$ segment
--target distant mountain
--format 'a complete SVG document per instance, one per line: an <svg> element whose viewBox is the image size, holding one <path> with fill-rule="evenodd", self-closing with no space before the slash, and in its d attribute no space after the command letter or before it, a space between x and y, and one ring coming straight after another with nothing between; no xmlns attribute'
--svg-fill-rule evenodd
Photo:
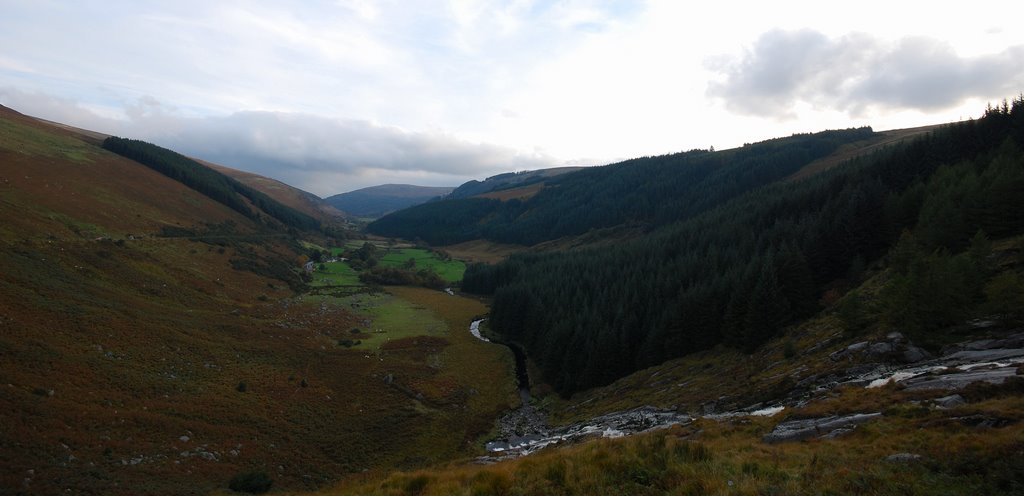
<svg viewBox="0 0 1024 496"><path fill-rule="evenodd" d="M449 198L454 199L465 198L522 187L542 182L548 179L583 169L583 167L559 167L532 171L504 173L487 178L483 181L472 180L463 184L450 193Z"/></svg>
<svg viewBox="0 0 1024 496"><path fill-rule="evenodd" d="M453 187L430 187L400 184L387 184L366 188L331 196L325 199L326 203L349 214L357 217L372 218L378 218L392 212L424 203L432 199L446 195L453 191Z"/></svg>

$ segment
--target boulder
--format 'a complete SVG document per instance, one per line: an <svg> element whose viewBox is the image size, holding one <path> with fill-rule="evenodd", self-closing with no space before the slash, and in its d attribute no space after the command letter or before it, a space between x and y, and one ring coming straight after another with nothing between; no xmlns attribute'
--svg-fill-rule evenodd
<svg viewBox="0 0 1024 496"><path fill-rule="evenodd" d="M952 408L966 404L967 402L962 396L958 394L947 396L940 398L932 400L933 404L939 408L947 409Z"/></svg>
<svg viewBox="0 0 1024 496"><path fill-rule="evenodd" d="M908 345L904 348L900 357L903 363L916 363L931 358L931 355L925 350L916 346Z"/></svg>
<svg viewBox="0 0 1024 496"><path fill-rule="evenodd" d="M894 346L890 343L884 342L879 343L875 343L869 346L867 353L874 355L885 355L889 354L893 352Z"/></svg>

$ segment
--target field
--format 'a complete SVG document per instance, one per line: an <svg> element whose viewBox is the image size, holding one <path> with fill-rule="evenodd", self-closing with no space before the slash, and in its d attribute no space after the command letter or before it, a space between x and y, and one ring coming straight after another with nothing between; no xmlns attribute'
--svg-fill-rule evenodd
<svg viewBox="0 0 1024 496"><path fill-rule="evenodd" d="M356 272L344 262L324 262L326 263L316 265L317 267L313 274L312 286L361 286L361 283ZM320 265L323 265L324 269L319 269Z"/></svg>
<svg viewBox="0 0 1024 496"><path fill-rule="evenodd" d="M430 269L436 272L445 280L451 282L461 281L465 270L465 263L458 260L443 260L429 250L417 248L393 248L388 250L381 261L381 265L393 267L403 267L410 259L415 260L415 269Z"/></svg>

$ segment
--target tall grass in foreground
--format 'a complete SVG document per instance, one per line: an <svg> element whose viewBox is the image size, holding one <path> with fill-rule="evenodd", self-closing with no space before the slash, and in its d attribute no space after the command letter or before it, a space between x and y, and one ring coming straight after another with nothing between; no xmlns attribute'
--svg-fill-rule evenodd
<svg viewBox="0 0 1024 496"><path fill-rule="evenodd" d="M900 494L907 495L1020 494L1024 487L1024 427L1018 421L997 428L975 426L963 418L1019 418L1024 411L1024 400L1012 386L979 393L978 402L952 410L895 408L887 410L880 420L860 426L852 433L836 439L765 445L760 439L780 421L803 415L799 411L770 418L700 419L691 424L620 439L600 439L574 446L551 449L531 456L490 465L462 464L353 481L323 493L331 495L622 495L793 495ZM878 407L903 397L893 388L875 392ZM891 454L912 453L920 457L910 461L889 460ZM858 391L852 399L868 404Z"/></svg>

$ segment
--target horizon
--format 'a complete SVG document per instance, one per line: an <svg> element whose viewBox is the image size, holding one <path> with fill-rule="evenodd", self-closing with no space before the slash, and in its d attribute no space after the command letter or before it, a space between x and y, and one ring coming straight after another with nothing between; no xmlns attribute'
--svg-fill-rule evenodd
<svg viewBox="0 0 1024 496"><path fill-rule="evenodd" d="M947 123L981 116L986 105L1019 94L1024 87L1024 33L1012 26L1012 2L983 1L968 12L875 2L838 7L794 2L755 6L726 3L691 8L672 2L447 2L383 3L349 0L298 5L284 3L232 4L185 2L169 6L124 1L95 10L88 2L70 5L14 4L0 22L0 42L10 49L0 53L0 104L29 115L103 133L146 140L201 159L273 178L323 197L387 183L454 187L505 172L568 166L602 165L631 158L713 147L719 151L790 134L865 126L886 130Z"/></svg>

